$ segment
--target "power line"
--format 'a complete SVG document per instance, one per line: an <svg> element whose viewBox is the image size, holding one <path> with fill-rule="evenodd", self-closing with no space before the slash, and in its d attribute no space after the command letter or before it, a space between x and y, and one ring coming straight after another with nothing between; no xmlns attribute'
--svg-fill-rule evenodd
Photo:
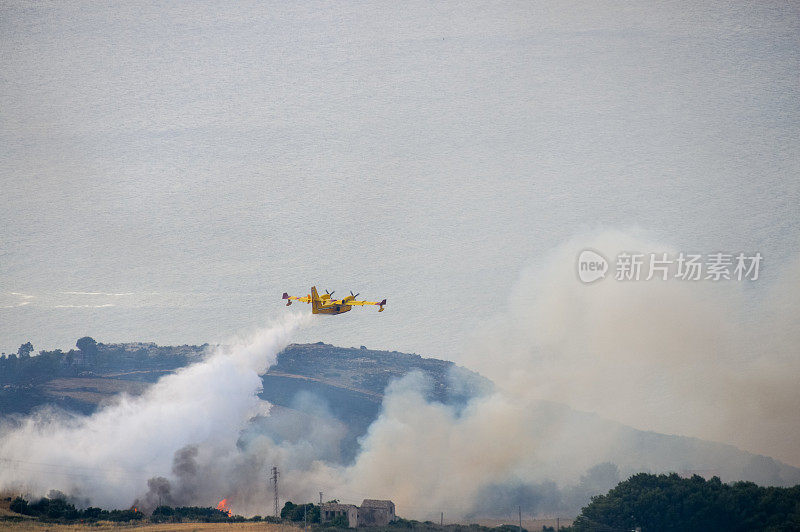
<svg viewBox="0 0 800 532"><path fill-rule="evenodd" d="M5 458L0 457L0 463L7 463L9 471L15 471L33 473L41 473L45 474L88 479L92 478L101 479L107 479L111 476L126 476L130 478L145 479L149 477L139 471L118 467L108 468L103 468L74 465L54 464L21 460ZM86 470L87 472L74 471L77 470Z"/></svg>
<svg viewBox="0 0 800 532"><path fill-rule="evenodd" d="M37 465L56 468L66 469L70 470L75 469L81 469L104 472L115 472L122 471L134 473L140 473L140 470L123 468L118 466L113 466L113 468L105 467L99 467L89 466L57 464L31 461L0 457L0 462L11 462L23 464Z"/></svg>

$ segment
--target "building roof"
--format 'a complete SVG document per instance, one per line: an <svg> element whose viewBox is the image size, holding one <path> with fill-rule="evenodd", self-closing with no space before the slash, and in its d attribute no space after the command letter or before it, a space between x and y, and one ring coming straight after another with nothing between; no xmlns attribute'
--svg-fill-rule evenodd
<svg viewBox="0 0 800 532"><path fill-rule="evenodd" d="M361 506L371 508L380 508L391 509L394 507L394 503L389 500L384 500L364 499Z"/></svg>
<svg viewBox="0 0 800 532"><path fill-rule="evenodd" d="M351 504L329 503L322 503L322 509L329 510L341 510L356 509L357 507Z"/></svg>

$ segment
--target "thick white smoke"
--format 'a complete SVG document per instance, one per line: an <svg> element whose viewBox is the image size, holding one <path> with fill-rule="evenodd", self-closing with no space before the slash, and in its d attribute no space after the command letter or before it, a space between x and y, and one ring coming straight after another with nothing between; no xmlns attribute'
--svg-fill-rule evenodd
<svg viewBox="0 0 800 532"><path fill-rule="evenodd" d="M614 461L624 475L637 470L664 471L708 469L727 480L763 478L766 483L798 480L781 480L776 464L769 459L745 458L733 448L709 447L695 440L683 440L673 448L642 444L643 435L612 421L625 423L640 429L706 438L800 465L800 391L795 378L800 373L798 311L800 257L792 257L787 264L768 263L769 275L756 282L659 280L623 282L611 278L586 286L576 278L576 258L581 249L590 247L613 259L619 252L675 252L672 246L617 231L571 240L523 274L510 299L508 310L473 337L466 363L494 381L499 390L458 409L426 400L424 385L415 376L404 379L388 389L381 414L362 441L362 451L350 467L333 467L320 463L297 480L299 494L323 487L354 502L365 496L392 498L407 517L432 518L442 511L461 518L479 510L490 486L529 486L526 512L550 495L562 498L549 508L569 508L571 494L585 501L598 491L580 491L594 480L580 476L601 462ZM581 414L553 402L601 415ZM562 490L547 489L554 480Z"/></svg>
<svg viewBox="0 0 800 532"><path fill-rule="evenodd" d="M214 456L226 457L237 452L236 444L241 432L253 417L265 413L269 405L256 397L262 385L260 377L275 360L277 353L286 346L291 333L309 319L309 315L291 314L282 321L256 332L245 339L210 353L205 360L162 378L139 397L122 396L119 401L100 410L90 417L65 417L46 412L24 420L20 426L4 432L0 439L0 454L5 460L0 473L0 487L20 489L33 495L41 495L52 489L88 498L92 504L107 507L127 507L146 490L147 480L180 469L179 456L173 461L176 452L200 445L204 459L213 460Z"/></svg>
<svg viewBox="0 0 800 532"><path fill-rule="evenodd" d="M749 451L771 456L800 467L800 389L795 378L800 372L800 282L800 255L765 258L759 281L617 281L611 278L586 286L576 279L577 252L589 246L613 260L619 252L676 252L673 246L621 232L606 232L589 237L576 238L559 247L549 258L526 271L515 288L507 313L477 338L468 363L508 391L521 396L558 401L641 429L692 436L733 444ZM753 253L758 250L727 250Z"/></svg>

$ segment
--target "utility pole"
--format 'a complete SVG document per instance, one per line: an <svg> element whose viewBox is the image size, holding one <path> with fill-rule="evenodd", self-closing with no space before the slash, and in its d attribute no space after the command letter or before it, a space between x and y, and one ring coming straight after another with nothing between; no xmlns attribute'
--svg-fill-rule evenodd
<svg viewBox="0 0 800 532"><path fill-rule="evenodd" d="M519 516L519 528L520 532L522 532L522 527L521 510L521 506L518 506Z"/></svg>
<svg viewBox="0 0 800 532"><path fill-rule="evenodd" d="M323 492L321 491L319 492L320 502L320 507L323 503Z"/></svg>
<svg viewBox="0 0 800 532"><path fill-rule="evenodd" d="M307 509L308 505L306 504L304 504L304 532L306 531L307 527Z"/></svg>
<svg viewBox="0 0 800 532"><path fill-rule="evenodd" d="M556 531L560 530L560 519L558 516L556 519Z"/></svg>
<svg viewBox="0 0 800 532"><path fill-rule="evenodd" d="M440 526L443 526L443 512L441 512L440 521Z"/></svg>
<svg viewBox="0 0 800 532"><path fill-rule="evenodd" d="M279 474L278 471L277 466L273 466L271 471L272 475L270 479L273 485L274 499L274 515L276 518L280 517L279 513L278 486L278 478Z"/></svg>

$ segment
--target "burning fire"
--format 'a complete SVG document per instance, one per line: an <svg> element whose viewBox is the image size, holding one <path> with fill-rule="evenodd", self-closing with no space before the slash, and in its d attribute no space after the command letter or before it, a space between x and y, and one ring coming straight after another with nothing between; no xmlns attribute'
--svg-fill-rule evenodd
<svg viewBox="0 0 800 532"><path fill-rule="evenodd" d="M217 504L216 509L226 513L229 517L232 516L232 512L229 507L227 503L227 499L223 499Z"/></svg>

